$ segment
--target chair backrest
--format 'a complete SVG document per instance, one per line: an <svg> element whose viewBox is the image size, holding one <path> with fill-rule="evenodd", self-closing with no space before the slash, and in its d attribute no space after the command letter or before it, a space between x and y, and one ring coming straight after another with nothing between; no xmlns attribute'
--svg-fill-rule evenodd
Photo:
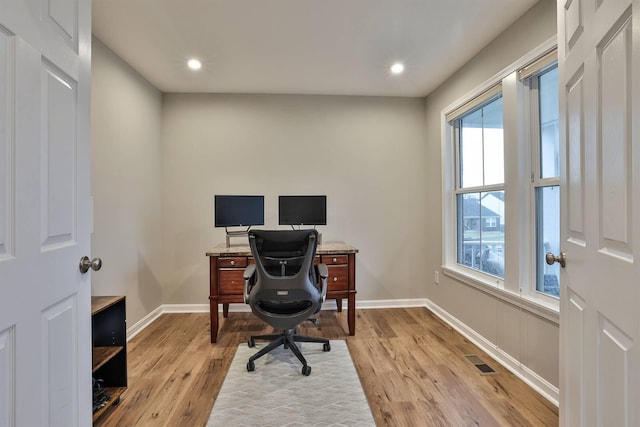
<svg viewBox="0 0 640 427"><path fill-rule="evenodd" d="M256 264L256 281L249 294L248 301L254 313L275 327L283 329L291 328L315 312L322 302L322 296L316 280L314 261L317 245L317 230L249 230L250 248ZM275 324L274 319L280 319Z"/></svg>

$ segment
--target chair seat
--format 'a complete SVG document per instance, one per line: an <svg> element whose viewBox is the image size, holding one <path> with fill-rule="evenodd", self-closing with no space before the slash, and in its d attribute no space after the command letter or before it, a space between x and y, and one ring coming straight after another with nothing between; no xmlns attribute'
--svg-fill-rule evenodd
<svg viewBox="0 0 640 427"><path fill-rule="evenodd" d="M311 307L312 305L311 301L306 300L302 301L275 302L271 301L260 301L256 303L257 307L262 310L273 314L290 315L294 315L304 311Z"/></svg>

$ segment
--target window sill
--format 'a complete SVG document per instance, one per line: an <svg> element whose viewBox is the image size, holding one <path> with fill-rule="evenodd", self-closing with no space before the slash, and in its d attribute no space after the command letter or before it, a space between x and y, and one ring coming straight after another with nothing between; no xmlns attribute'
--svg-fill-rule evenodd
<svg viewBox="0 0 640 427"><path fill-rule="evenodd" d="M483 281L458 269L443 265L441 268L445 275L459 282L477 289L483 292L522 309L528 312L543 318L559 326L559 310L557 306L546 301L535 299L498 287L490 281Z"/></svg>

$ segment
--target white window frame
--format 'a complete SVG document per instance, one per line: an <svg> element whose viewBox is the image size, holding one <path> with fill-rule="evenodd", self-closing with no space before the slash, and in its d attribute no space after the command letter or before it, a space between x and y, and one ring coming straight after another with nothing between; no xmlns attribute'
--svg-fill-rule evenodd
<svg viewBox="0 0 640 427"><path fill-rule="evenodd" d="M556 323L559 322L559 305L557 300L536 291L535 272L535 250L531 244L532 234L535 230L531 182L531 121L528 116L530 105L526 90L517 73L556 48L556 39L553 37L510 65L441 111L441 138L443 198L443 237L442 242L443 264L441 268L444 274L465 284L474 287ZM497 85L501 85L503 103L505 183L505 271L502 279L466 267L457 263L457 252L456 181L458 177L457 150L452 120L464 114L465 106Z"/></svg>
<svg viewBox="0 0 640 427"><path fill-rule="evenodd" d="M502 87L501 82L494 85L472 99L464 105L457 108L454 112L447 115L447 123L450 128L453 135L452 142L454 146L455 179L454 199L463 194L478 193L485 193L505 190L505 183L484 185L471 187L462 187L461 182L462 172L460 169L460 128L454 124L466 115L500 98L503 98ZM504 279L490 274L478 269L466 266L457 262L457 235L458 231L457 222L454 224L456 240L454 244L456 251L456 264L461 270L474 277L488 281L486 282L501 289L504 285ZM454 200L454 212L457 219L457 204ZM503 148L506 143L506 138L503 138ZM479 227L484 225L479 220Z"/></svg>
<svg viewBox="0 0 640 427"><path fill-rule="evenodd" d="M528 132L527 142L531 154L530 165L530 213L530 238L532 255L530 259L531 285L521 291L528 293L529 298L541 301L550 305L558 305L558 299L537 289L536 243L537 239L537 207L536 192L538 188L554 186L560 186L560 177L548 178L542 178L540 173L541 167L540 132L540 115L531 113L539 110L539 90L537 78L545 72L553 68L557 61L547 55L547 59L537 68L523 76L519 76L525 89L525 104L528 108L524 109Z"/></svg>

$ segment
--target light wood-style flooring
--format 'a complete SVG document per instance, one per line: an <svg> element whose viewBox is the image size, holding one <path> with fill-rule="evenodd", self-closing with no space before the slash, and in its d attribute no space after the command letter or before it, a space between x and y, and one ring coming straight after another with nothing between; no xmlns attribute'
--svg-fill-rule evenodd
<svg viewBox="0 0 640 427"><path fill-rule="evenodd" d="M299 329L299 333L346 340L376 422L380 426L558 426L558 409L507 370L503 368L466 339L424 308L357 310L356 336L347 336L347 312L323 311L319 317L320 327L307 322ZM246 342L251 334L269 333L273 330L249 313L232 313L221 322L218 343L209 343L209 319L206 313L164 314L128 343L128 388L119 404L105 414L96 424L103 427L186 426L205 426L208 417L238 345ZM463 357L468 354L478 354L497 371L497 375L480 375L476 368Z"/></svg>

